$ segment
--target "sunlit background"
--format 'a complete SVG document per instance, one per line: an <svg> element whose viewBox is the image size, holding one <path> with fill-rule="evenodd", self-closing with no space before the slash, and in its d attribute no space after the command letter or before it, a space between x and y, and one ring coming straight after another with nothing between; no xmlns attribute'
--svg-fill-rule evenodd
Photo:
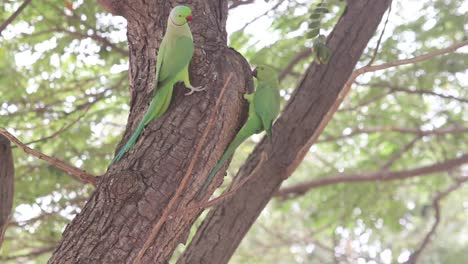
<svg viewBox="0 0 468 264"><path fill-rule="evenodd" d="M84 169L95 176L105 172L126 124L129 105L127 72L128 66L125 19L108 14L94 1L34 0L0 35L0 125L30 147ZM339 183L273 199L243 241L230 263L405 263L435 225L435 231L420 258L420 263L465 263L468 259L468 189L462 184L440 200L441 216L436 222L433 203L439 194L454 184L458 178L468 177L468 167L464 165L403 180L383 182ZM357 175L390 171L405 171L457 159L468 152L468 48L464 47L453 53L417 63L360 76L342 106L296 172L283 185L292 186L316 179L338 175ZM14 148L15 174L14 214L0 253L0 263L45 263L59 240L64 227L79 211L94 188L74 180L63 172ZM230 46L241 52L253 65L263 63L271 65L281 73L297 54L312 47L313 40L306 37L310 12L315 1L257 0L253 3L230 9L227 26ZM460 0L429 1L425 0L401 1L394 1L375 64L418 56L468 39L468 2ZM281 94L285 104L313 57L310 52L281 77ZM321 34L328 35L346 5L343 1L327 1L330 12L325 16ZM237 151L229 170L229 175L234 175L262 135L256 135ZM0 3L0 22L5 20L21 5L23 1L7 0ZM386 15L357 66L365 66L373 55ZM224 187L232 180L227 176ZM195 20L204 18L194 13ZM174 258L184 249L182 245Z"/></svg>

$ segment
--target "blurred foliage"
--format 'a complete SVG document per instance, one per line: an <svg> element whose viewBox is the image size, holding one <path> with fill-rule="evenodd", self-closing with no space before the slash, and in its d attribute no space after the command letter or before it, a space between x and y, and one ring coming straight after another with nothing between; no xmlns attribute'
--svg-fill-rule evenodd
<svg viewBox="0 0 468 264"><path fill-rule="evenodd" d="M96 3L86 4L81 1L71 1L72 9L62 0L32 1L14 21L2 33L0 40L0 127L7 129L25 143L33 142L28 146L82 168L94 175L104 174L125 122L128 100L126 22L123 18L116 18L104 12ZM14 221L6 233L6 241L0 253L1 258L32 254L34 263L45 263L51 250L46 251L44 256L31 253L50 248L59 240L64 227L80 209L93 189L74 180L63 172L14 148L15 171ZM5 1L0 6L0 21L4 21L24 1ZM25 258L18 258L9 263L24 263Z"/></svg>
<svg viewBox="0 0 468 264"><path fill-rule="evenodd" d="M0 35L0 127L7 129L31 147L82 168L96 176L105 172L125 124L128 108L126 22L103 11L96 2L47 0L33 2ZM438 57L419 63L367 74L359 78L334 117L295 173L284 185L290 186L311 180L343 174L359 174L384 170L403 171L455 158L468 151L468 133L450 133L451 128L467 128L468 76L468 54L465 48L456 53ZM266 208L233 257L231 263L403 263L420 244L434 222L433 198L467 170L460 169L421 176L401 181L337 184L311 190L305 194L285 200L275 199ZM65 226L81 208L92 190L51 166L14 148L16 174L15 213L0 255L0 259L7 263L45 263ZM468 39L467 20L468 4L463 0L407 1L395 0L388 25L373 65L416 56ZM240 29L230 32L230 45L241 52L253 64L266 63L282 72L298 54L312 48L313 40L306 36L311 20L311 11L318 1L271 0L267 2L256 0L258 16L267 11L261 18ZM467 261L468 233L468 189L461 187L441 201L441 218L435 235L420 257L420 263L462 263ZM302 74L313 60L313 53L306 53L281 79L283 106L301 79ZM327 35L346 7L346 1L326 1L329 12L320 19L321 34ZM233 176L261 137L256 136L239 148L229 169L229 174ZM7 0L0 8L0 21L4 21L23 1ZM364 66L371 60L383 22L362 57L358 67ZM252 5L246 4L230 10L229 24L252 9ZM428 132L445 128L448 132L439 134L392 131L392 127Z"/></svg>

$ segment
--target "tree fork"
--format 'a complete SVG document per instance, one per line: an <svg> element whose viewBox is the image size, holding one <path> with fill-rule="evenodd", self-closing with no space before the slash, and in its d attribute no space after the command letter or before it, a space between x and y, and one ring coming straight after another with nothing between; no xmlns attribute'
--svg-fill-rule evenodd
<svg viewBox="0 0 468 264"><path fill-rule="evenodd" d="M177 263L214 263L218 264L227 263L245 235L265 206L276 192L283 181L292 174L304 157L333 114L346 94L345 85L362 53L378 26L391 1L356 0L348 2L347 10L343 14L327 41L327 46L332 50L332 55L328 64L324 65L312 64L306 72L302 81L299 85L282 114L273 127L273 145L264 139L257 146L237 175L233 186L246 177L253 177L233 195L212 209L198 230L187 249L179 259ZM262 164L258 165L261 152L266 152L268 158ZM255 167L255 176L251 174Z"/></svg>

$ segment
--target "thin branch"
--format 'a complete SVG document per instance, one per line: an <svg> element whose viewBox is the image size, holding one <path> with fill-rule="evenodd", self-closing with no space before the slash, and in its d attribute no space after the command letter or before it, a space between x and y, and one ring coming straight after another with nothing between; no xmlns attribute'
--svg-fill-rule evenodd
<svg viewBox="0 0 468 264"><path fill-rule="evenodd" d="M450 95L446 95L435 92L431 90L425 89L410 89L384 82L377 82L379 83L375 83L361 84L359 85L374 86L379 86L387 88L392 92L400 92L412 94L423 95L428 95L440 97L446 99L454 100L465 103L468 103L468 98L461 98Z"/></svg>
<svg viewBox="0 0 468 264"><path fill-rule="evenodd" d="M291 196L295 196L304 194L312 189L340 183L357 183L362 182L385 181L401 180L435 173L448 171L456 168L464 164L468 163L468 154L461 155L461 157L430 165L402 171L380 171L372 173L352 174L339 174L334 176L321 178L298 184L293 186L280 189L275 195L284 198Z"/></svg>
<svg viewBox="0 0 468 264"><path fill-rule="evenodd" d="M31 218L23 221L9 222L8 225L10 227L17 227L22 228L27 225L33 223L34 223L37 221L43 220L59 213L61 212L59 211L55 211L51 212L47 212L36 217Z"/></svg>
<svg viewBox="0 0 468 264"><path fill-rule="evenodd" d="M106 46L110 47L116 51L123 55L128 56L128 50L123 49L119 47L115 44L109 41L108 39L97 34L97 31L93 30L93 34L90 35L83 33L75 31L75 32L62 28L56 28L51 31L54 31L60 33L64 33L77 37L81 39L88 38L90 38Z"/></svg>
<svg viewBox="0 0 468 264"><path fill-rule="evenodd" d="M12 256L5 257L1 257L0 260L6 261L15 260L21 258L26 258L31 259L33 258L49 252L52 252L55 248L55 246L51 246L53 247L48 247L35 249L30 251L30 252L24 254Z"/></svg>
<svg viewBox="0 0 468 264"><path fill-rule="evenodd" d="M294 57L291 60L287 66L280 72L279 77L279 81L281 82L287 75L291 73L295 65L296 65L301 61L309 57L313 54L313 50L312 48L308 48L300 52Z"/></svg>
<svg viewBox="0 0 468 264"><path fill-rule="evenodd" d="M245 1L239 0L233 0L231 4L228 8L228 9L232 9L240 6L254 3L255 0L243 0Z"/></svg>
<svg viewBox="0 0 468 264"><path fill-rule="evenodd" d="M244 31L248 26L256 21L266 15L271 11L275 10L286 0L279 0L277 4L276 4L271 8L266 11L260 15L254 18L248 22L240 29L237 31Z"/></svg>
<svg viewBox="0 0 468 264"><path fill-rule="evenodd" d="M453 52L463 47L468 45L468 39L459 43L454 44L446 48L441 49L432 51L427 53L420 56L413 57L408 59L398 60L386 63L383 63L379 65L369 66L365 66L353 72L350 78L350 80L362 74L369 72L373 72L382 70L399 66L409 64L411 64L424 61L433 57Z"/></svg>
<svg viewBox="0 0 468 264"><path fill-rule="evenodd" d="M215 104L215 106L209 120L207 126L204 131L197 147L193 155L186 172L179 186L171 200L170 200L163 213L159 220L153 228L149 236L146 240L143 246L136 257L133 262L135 264L140 264L142 258L147 250L158 234L163 225L169 217L173 209L179 200L186 187L190 181L192 177L193 169L196 163L206 141L209 133L212 129L216 116L221 104L222 99L224 95L226 89L232 77L232 73L230 73L226 80L226 81Z"/></svg>
<svg viewBox="0 0 468 264"><path fill-rule="evenodd" d="M9 140L20 148L26 153L34 156L45 161L51 165L65 172L71 176L83 182L86 182L96 186L96 177L89 174L85 171L68 164L56 158L51 157L29 147L24 144L14 136L4 129L0 128L0 134L4 136L9 139Z"/></svg>
<svg viewBox="0 0 468 264"><path fill-rule="evenodd" d="M389 126L387 127L380 127L360 128L356 128L352 129L350 133L348 134L336 136L329 136L324 138L317 141L317 143L332 142L334 141L351 137L361 134L379 133L390 132L405 134L414 134L419 136L442 135L448 134L467 133L468 131L468 127L461 127L455 126L453 127L441 128L430 130L422 130L418 128L414 128L394 127Z"/></svg>
<svg viewBox="0 0 468 264"><path fill-rule="evenodd" d="M431 228L424 238L419 247L411 254L409 259L406 263L412 264L416 263L421 253L425 249L432 239L440 222L441 218L441 209L440 204L441 200L448 196L450 194L457 189L463 186L464 183L468 181L468 177L463 177L465 178L458 179L455 184L452 185L445 190L437 194L437 196L433 199L432 206L435 212L435 220Z"/></svg>
<svg viewBox="0 0 468 264"><path fill-rule="evenodd" d="M420 56L416 56L408 59L399 60L378 65L370 66L365 66L354 71L350 76L348 80L344 86L333 106L327 114L327 117L331 118L334 114L343 100L346 96L350 90L357 77L365 73L378 71L403 65L415 63L423 61L441 55L453 52L460 48L468 45L468 39L459 43L454 44L446 48L432 51L427 53ZM326 125L329 120L324 120L322 123Z"/></svg>
<svg viewBox="0 0 468 264"><path fill-rule="evenodd" d="M73 126L78 122L85 116L89 109L90 109L91 105L88 105L82 114L77 118L68 124L63 126L58 130L51 134L51 135L40 138L26 143L24 143L24 145L28 145L51 139L56 137Z"/></svg>
<svg viewBox="0 0 468 264"><path fill-rule="evenodd" d="M393 1L390 1L389 8L387 12L387 17L385 22L381 33L378 40L372 56L370 60L367 65L367 66L371 66L377 56L382 39L385 32L386 27L388 23L390 14L392 9L392 5Z"/></svg>
<svg viewBox="0 0 468 264"><path fill-rule="evenodd" d="M343 107L339 109L339 112L351 111L355 111L360 109L365 106L375 103L393 93L391 92L393 91L384 91L383 93L376 95L370 98L364 100L360 102L356 105L355 106L351 106Z"/></svg>
<svg viewBox="0 0 468 264"><path fill-rule="evenodd" d="M402 157L402 155L410 150L423 136L418 135L412 140L402 148L391 156L385 163L386 164L382 165L381 170L387 170L398 160Z"/></svg>
<svg viewBox="0 0 468 264"><path fill-rule="evenodd" d="M2 32L19 14L20 14L29 3L30 5L31 0L25 0L21 6L8 18L0 25L0 36Z"/></svg>

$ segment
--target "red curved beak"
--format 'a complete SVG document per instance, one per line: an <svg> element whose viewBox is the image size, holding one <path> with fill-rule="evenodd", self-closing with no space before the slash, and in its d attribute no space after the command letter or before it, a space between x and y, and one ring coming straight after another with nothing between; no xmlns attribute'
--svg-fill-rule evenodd
<svg viewBox="0 0 468 264"><path fill-rule="evenodd" d="M186 18L187 21L191 22L193 18L192 15L188 15Z"/></svg>

